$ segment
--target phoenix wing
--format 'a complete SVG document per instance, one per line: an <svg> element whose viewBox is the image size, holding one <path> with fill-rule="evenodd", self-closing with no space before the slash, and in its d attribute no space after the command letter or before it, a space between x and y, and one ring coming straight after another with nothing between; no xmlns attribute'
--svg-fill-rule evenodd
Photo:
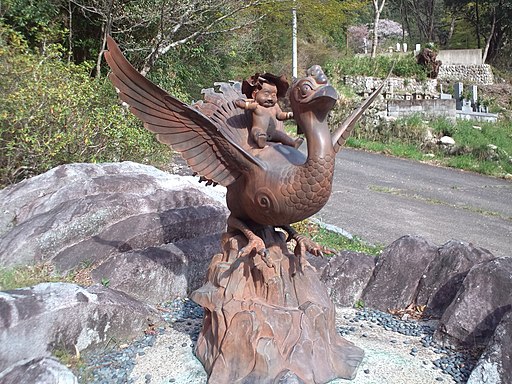
<svg viewBox="0 0 512 384"><path fill-rule="evenodd" d="M109 76L110 80L118 90L120 99L129 105L130 111L143 121L145 128L154 133L159 141L170 146L180 153L192 170L202 177L215 183L228 186L254 166L265 169L265 164L250 154L233 138L223 132L223 127L215 122L216 118L211 118L202 113L197 109L190 106L173 97L140 74L126 59L113 39L109 36L107 40L108 49L105 53L105 58L112 71ZM216 106L223 111L223 106Z"/></svg>

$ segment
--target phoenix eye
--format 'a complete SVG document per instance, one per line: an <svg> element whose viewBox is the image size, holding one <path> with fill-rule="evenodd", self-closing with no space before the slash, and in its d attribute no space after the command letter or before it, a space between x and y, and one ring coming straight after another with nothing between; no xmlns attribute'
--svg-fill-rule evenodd
<svg viewBox="0 0 512 384"><path fill-rule="evenodd" d="M304 96L305 95L310 92L313 88L312 87L309 83L305 83L301 85L301 92Z"/></svg>

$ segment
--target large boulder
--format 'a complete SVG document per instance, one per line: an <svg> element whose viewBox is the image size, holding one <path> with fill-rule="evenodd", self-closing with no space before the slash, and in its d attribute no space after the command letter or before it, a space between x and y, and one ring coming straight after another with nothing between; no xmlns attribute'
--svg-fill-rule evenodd
<svg viewBox="0 0 512 384"><path fill-rule="evenodd" d="M353 306L361 297L364 289L372 276L375 266L376 258L372 256L362 253L349 251L344 251L328 259L328 263L323 270L321 277L321 281L325 283L330 296L334 303L343 306Z"/></svg>
<svg viewBox="0 0 512 384"><path fill-rule="evenodd" d="M0 292L0 382L51 382L66 382L73 379L50 359L51 351L64 349L71 353L78 351L93 351L112 339L128 340L141 335L150 323L155 323L158 315L153 308L141 302L157 303L177 297L182 297L202 285L209 259L220 250L220 237L226 228L225 188L205 187L192 178L167 174L149 166L128 162L112 164L76 164L64 165L0 191L0 266L30 265L41 262L53 264L59 272L77 271L88 281L102 282L112 290L101 285L85 288L72 284L41 284L29 288Z"/></svg>
<svg viewBox="0 0 512 384"><path fill-rule="evenodd" d="M50 261L64 272L74 268L84 261L91 263L105 260L108 256L135 249L141 249L181 240L222 233L225 229L227 210L218 199L222 199L222 186L216 192L211 188L198 189L200 185L180 176L170 175L153 167L130 162L101 164L72 164L59 166L43 174L24 181L0 191L0 265L9 266L45 261Z"/></svg>
<svg viewBox="0 0 512 384"><path fill-rule="evenodd" d="M373 276L364 290L362 298L366 306L384 311L391 309L403 309L407 307L415 301L418 287L420 281L425 274L428 267L431 262L437 255L438 247L417 236L404 236L388 246L378 258Z"/></svg>
<svg viewBox="0 0 512 384"><path fill-rule="evenodd" d="M142 336L149 322L154 323L158 320L158 314L155 310L123 293L97 285L86 289L74 284L62 283L43 283L32 287L0 292L0 372L20 362L50 356L53 350L66 350L72 353L85 350L92 351L106 344L110 339L125 340Z"/></svg>
<svg viewBox="0 0 512 384"><path fill-rule="evenodd" d="M108 281L109 287L126 293L137 299L152 304L156 304L179 297L185 297L191 292L201 286L204 282L208 265L207 260L220 251L220 235L201 236L195 239L185 239L174 243L116 254L94 268L91 273L93 281L102 282Z"/></svg>
<svg viewBox="0 0 512 384"><path fill-rule="evenodd" d="M512 308L512 257L501 257L475 265L466 276L457 294L442 316L434 337L440 341L471 348L485 348L494 333L496 328L502 319Z"/></svg>
<svg viewBox="0 0 512 384"><path fill-rule="evenodd" d="M440 318L445 310L452 302L469 270L475 265L481 262L493 259L494 257L489 251L464 242L452 240L440 247L437 255L431 263L420 282L416 304L426 306L425 315Z"/></svg>
<svg viewBox="0 0 512 384"><path fill-rule="evenodd" d="M490 384L503 384L512 383L512 311L509 311L504 317L496 329L492 338L469 377L467 384L479 384L483 383Z"/></svg>
<svg viewBox="0 0 512 384"><path fill-rule="evenodd" d="M126 293L139 300L154 304L160 303L171 298L187 296L187 281L188 261L181 251L173 244L166 244L159 247L151 247L140 250L125 252L114 255L94 269L91 274L94 281L108 282L109 287Z"/></svg>

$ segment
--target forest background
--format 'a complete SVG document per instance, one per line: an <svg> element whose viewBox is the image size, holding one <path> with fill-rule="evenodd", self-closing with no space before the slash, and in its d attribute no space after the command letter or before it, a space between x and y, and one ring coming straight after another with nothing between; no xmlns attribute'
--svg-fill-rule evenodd
<svg viewBox="0 0 512 384"><path fill-rule="evenodd" d="M158 165L168 163L169 151L144 130L140 122L121 106L107 77L108 69L103 58L107 33L113 36L137 70L186 103L201 98L200 89L211 87L215 81L240 80L256 72L292 73L292 9L296 11L298 23L298 71L301 75L312 63L328 67L337 62L356 59L364 52L376 63L370 71L377 72L378 61L376 56L386 52L398 43L413 47L418 43L439 49L482 48L485 63L491 64L498 78L508 81L512 68L512 3L507 0L386 0L359 1L351 0L247 0L0 0L0 90L3 100L0 107L0 188L64 163L130 160ZM512 142L509 124L504 139Z"/></svg>

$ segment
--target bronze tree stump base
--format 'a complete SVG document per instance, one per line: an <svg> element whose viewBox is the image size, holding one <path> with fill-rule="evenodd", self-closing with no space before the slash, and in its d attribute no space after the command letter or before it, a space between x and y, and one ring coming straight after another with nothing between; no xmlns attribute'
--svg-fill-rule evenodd
<svg viewBox="0 0 512 384"><path fill-rule="evenodd" d="M192 293L191 298L205 309L205 315L196 348L196 355L206 369L210 383L270 383L285 382L326 383L337 378L353 379L364 354L363 350L344 339L336 331L334 306L329 297L325 286L320 281L314 268L306 261L302 261L302 271L298 271L298 259L287 248L282 234L268 226L257 234L265 241L269 253L266 261L258 254L238 257L239 251L247 242L243 236L226 233L222 240L223 254L215 255L210 264L205 285Z"/></svg>

